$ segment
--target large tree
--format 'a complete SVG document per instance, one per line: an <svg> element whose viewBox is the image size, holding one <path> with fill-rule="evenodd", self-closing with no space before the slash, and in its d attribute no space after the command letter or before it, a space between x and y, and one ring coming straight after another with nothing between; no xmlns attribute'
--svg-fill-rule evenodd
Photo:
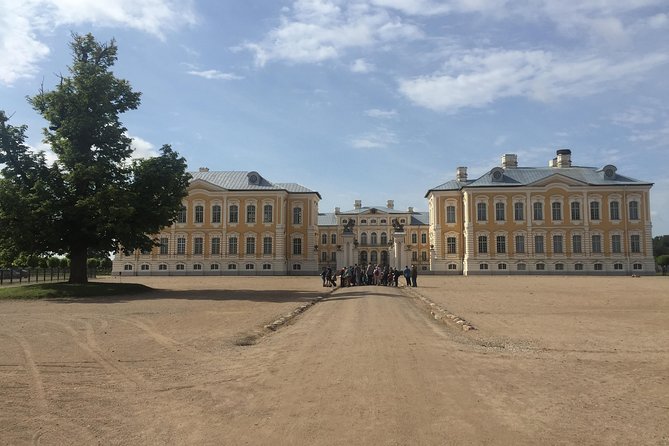
<svg viewBox="0 0 669 446"><path fill-rule="evenodd" d="M120 114L138 108L141 94L133 91L128 81L116 78L111 70L117 58L116 42L98 43L90 33L84 36L72 35L73 62L69 68L69 76L61 76L53 91L41 90L28 101L50 124L44 131L45 140L58 158L49 166L43 153L32 153L25 143L25 126L11 126L4 112L0 112L0 164L4 164L0 186L0 246L10 246L23 252L68 254L71 260L70 283L85 283L87 279L87 256L116 250L121 247L126 250L150 248L156 242L148 235L173 222L184 197L190 176L186 171L186 161L166 144L161 149L161 154L156 157L132 161L131 140L119 119Z"/></svg>

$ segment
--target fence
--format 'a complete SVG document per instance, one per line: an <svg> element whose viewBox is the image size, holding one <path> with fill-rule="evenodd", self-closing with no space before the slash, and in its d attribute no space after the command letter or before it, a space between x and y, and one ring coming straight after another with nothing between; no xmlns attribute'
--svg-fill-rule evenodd
<svg viewBox="0 0 669 446"><path fill-rule="evenodd" d="M7 285L30 283L53 282L69 281L70 272L70 268L4 268L0 270L0 286ZM88 269L88 278L94 278L98 275L95 268Z"/></svg>

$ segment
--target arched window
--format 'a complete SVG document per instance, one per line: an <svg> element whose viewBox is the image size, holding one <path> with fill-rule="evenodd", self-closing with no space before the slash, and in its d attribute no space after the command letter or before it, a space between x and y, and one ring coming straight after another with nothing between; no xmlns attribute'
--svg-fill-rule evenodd
<svg viewBox="0 0 669 446"><path fill-rule="evenodd" d="M302 223L302 208L298 207L294 207L296 208L293 208L293 223L294 225L298 225Z"/></svg>
<svg viewBox="0 0 669 446"><path fill-rule="evenodd" d="M273 219L273 209L272 205L268 204L265 204L263 208L263 222L266 223L271 223Z"/></svg>
<svg viewBox="0 0 669 446"><path fill-rule="evenodd" d="M204 207L201 205L196 205L195 208L195 223L203 223L204 221Z"/></svg>
<svg viewBox="0 0 669 446"><path fill-rule="evenodd" d="M252 204L248 204L246 209L247 211L246 223L255 223L256 221L256 206Z"/></svg>
<svg viewBox="0 0 669 446"><path fill-rule="evenodd" d="M213 206L212 207L212 223L221 223L222 215L221 206L219 205L215 205Z"/></svg>
<svg viewBox="0 0 669 446"><path fill-rule="evenodd" d="M376 245L378 242L377 238L377 234L374 232L372 232L370 236L370 244L372 245Z"/></svg>
<svg viewBox="0 0 669 446"><path fill-rule="evenodd" d="M238 205L234 204L229 206L229 223L238 223L239 219L239 209Z"/></svg>
<svg viewBox="0 0 669 446"><path fill-rule="evenodd" d="M385 232L382 232L380 236L380 241L381 245L386 245L388 244L388 240L387 235Z"/></svg>
<svg viewBox="0 0 669 446"><path fill-rule="evenodd" d="M366 245L367 243L367 233L363 232L360 237L360 242L362 245Z"/></svg>

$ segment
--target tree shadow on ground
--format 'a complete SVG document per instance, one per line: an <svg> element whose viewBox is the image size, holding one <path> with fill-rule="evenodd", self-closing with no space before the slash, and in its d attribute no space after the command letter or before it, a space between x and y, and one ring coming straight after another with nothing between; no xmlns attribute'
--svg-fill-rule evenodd
<svg viewBox="0 0 669 446"><path fill-rule="evenodd" d="M51 302L69 304L75 303L88 304L103 304L124 303L136 301L159 300L167 300L171 299L178 300L207 301L248 301L278 303L286 303L290 302L303 303L312 301L316 298L330 294L330 290L321 292L300 290L250 290L238 289L234 290L218 289L172 290L165 290L155 289L155 290L140 294L96 297L58 298L44 299Z"/></svg>

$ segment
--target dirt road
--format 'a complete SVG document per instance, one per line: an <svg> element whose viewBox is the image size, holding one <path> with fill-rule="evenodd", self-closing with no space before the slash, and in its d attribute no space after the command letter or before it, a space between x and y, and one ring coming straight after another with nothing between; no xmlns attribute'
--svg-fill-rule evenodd
<svg viewBox="0 0 669 446"><path fill-rule="evenodd" d="M363 287L337 290L289 324L251 346L236 346L230 332L216 324L242 308L212 296L204 303L173 299L173 295L105 304L29 302L1 303L0 350L0 444L343 445L546 444L669 444L669 408L666 351L645 354L635 363L634 352L621 356L613 352L594 352L584 355L488 337L484 332L458 332L434 321L416 301L395 288ZM262 305L281 305L273 310L295 307L295 301L277 303L270 299Z"/></svg>

